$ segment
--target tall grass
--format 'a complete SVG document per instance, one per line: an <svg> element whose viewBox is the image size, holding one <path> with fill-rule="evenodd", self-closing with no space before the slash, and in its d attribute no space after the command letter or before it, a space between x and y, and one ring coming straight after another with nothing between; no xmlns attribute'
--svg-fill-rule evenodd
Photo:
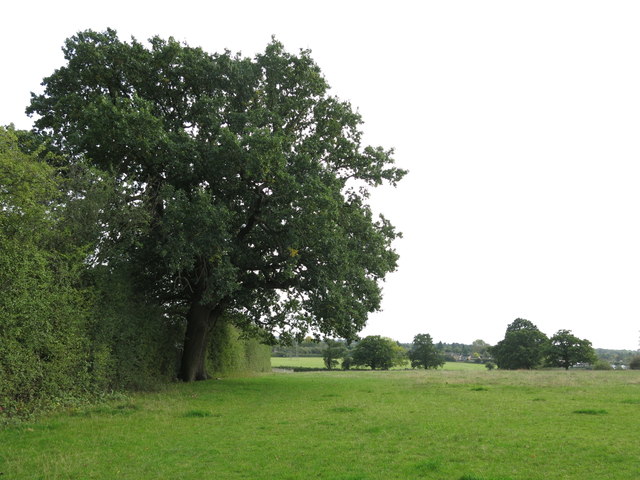
<svg viewBox="0 0 640 480"><path fill-rule="evenodd" d="M640 372L489 371L477 370L321 372L278 374L176 385L163 392L133 396L116 402L62 413L32 424L8 428L0 433L0 470L4 478L35 479L309 479L416 479L533 480L636 479L640 462L637 434L640 426Z"/></svg>

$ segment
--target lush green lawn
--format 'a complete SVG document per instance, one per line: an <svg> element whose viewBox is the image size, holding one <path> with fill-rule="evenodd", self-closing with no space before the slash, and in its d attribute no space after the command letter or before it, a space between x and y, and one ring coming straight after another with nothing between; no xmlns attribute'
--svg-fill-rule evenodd
<svg viewBox="0 0 640 480"><path fill-rule="evenodd" d="M5 479L372 479L505 480L638 479L640 470L640 372L548 371L490 372L481 369L464 371L320 372L278 374L176 385L161 393L139 395L110 404L60 414L36 423L0 431L0 471Z"/></svg>

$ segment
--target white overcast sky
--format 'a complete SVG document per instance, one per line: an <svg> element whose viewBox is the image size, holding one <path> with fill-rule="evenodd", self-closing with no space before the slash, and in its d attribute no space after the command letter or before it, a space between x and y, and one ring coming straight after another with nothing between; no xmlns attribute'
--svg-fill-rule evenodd
<svg viewBox="0 0 640 480"><path fill-rule="evenodd" d="M213 53L225 49L251 56L264 49L273 34L292 52L308 47L332 87L332 94L349 101L363 114L366 143L395 148L398 165L411 171L396 189L383 189L372 198L375 210L382 211L405 235L395 246L401 256L399 270L386 278L383 311L372 316L363 334L379 334L409 342L416 333L430 333L436 341L469 343L479 338L493 344L502 339L507 325L518 317L529 319L548 335L564 328L602 348L638 349L640 320L640 2L607 0L465 1L233 1L59 1L15 1L3 4L1 26L0 126L13 122L18 128L29 128L32 122L23 114L31 91L39 92L41 79L63 64L61 49L64 39L81 30L115 28L122 39L172 36Z"/></svg>

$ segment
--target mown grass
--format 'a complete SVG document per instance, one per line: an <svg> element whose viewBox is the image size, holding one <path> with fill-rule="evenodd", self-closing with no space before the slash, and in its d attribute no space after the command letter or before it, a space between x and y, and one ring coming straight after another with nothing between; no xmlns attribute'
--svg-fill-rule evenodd
<svg viewBox="0 0 640 480"><path fill-rule="evenodd" d="M31 424L8 428L0 432L0 471L6 479L303 479L362 480L369 479L508 480L637 479L640 465L640 448L637 435L640 425L640 372L507 371L435 371L349 372L318 372L269 375L176 385L163 392L134 396L117 402L68 411Z"/></svg>

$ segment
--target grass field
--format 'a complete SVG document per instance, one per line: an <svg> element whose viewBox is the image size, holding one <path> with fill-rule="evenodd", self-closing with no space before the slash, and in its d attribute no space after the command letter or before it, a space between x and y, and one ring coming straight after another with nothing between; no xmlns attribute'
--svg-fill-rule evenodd
<svg viewBox="0 0 640 480"><path fill-rule="evenodd" d="M276 374L175 385L160 393L134 395L111 403L69 411L38 422L0 430L0 471L3 479L299 479L363 480L368 479L535 480L638 479L640 470L640 372L550 371L491 372L479 370L317 372Z"/></svg>
<svg viewBox="0 0 640 480"><path fill-rule="evenodd" d="M273 368L311 368L324 369L325 365L322 357L271 357L271 364ZM445 370L483 370L485 369L484 365L480 364L457 362L446 362L443 368ZM394 368L393 370L410 368L408 364L400 368Z"/></svg>
<svg viewBox="0 0 640 480"><path fill-rule="evenodd" d="M316 368L321 369L326 368L322 357L271 357L271 364L273 368L294 368L298 367L307 368Z"/></svg>

